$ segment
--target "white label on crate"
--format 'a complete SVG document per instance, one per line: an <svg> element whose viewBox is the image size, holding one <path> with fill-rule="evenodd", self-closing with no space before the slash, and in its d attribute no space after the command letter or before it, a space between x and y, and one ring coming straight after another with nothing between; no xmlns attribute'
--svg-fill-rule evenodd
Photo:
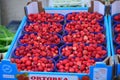
<svg viewBox="0 0 120 80"><path fill-rule="evenodd" d="M29 80L78 80L78 77L76 76L72 76L72 75L70 76L66 75L68 76L62 75L49 75L51 74L47 75L45 75L39 74L41 75L35 74L29 74Z"/></svg>
<svg viewBox="0 0 120 80"><path fill-rule="evenodd" d="M112 4L111 11L112 16L113 15L117 13L120 13L120 1L116 1Z"/></svg>
<svg viewBox="0 0 120 80"><path fill-rule="evenodd" d="M104 15L105 11L105 7L103 3L102 5L102 3L98 1L94 1L94 12L96 12L100 13Z"/></svg>
<svg viewBox="0 0 120 80"><path fill-rule="evenodd" d="M105 68L94 68L93 75L93 80L107 80L107 69Z"/></svg>
<svg viewBox="0 0 120 80"><path fill-rule="evenodd" d="M87 7L91 7L91 0L84 0L85 4Z"/></svg>
<svg viewBox="0 0 120 80"><path fill-rule="evenodd" d="M37 2L33 2L26 6L27 8L27 14L29 15L30 14L34 14L39 12L38 7L38 3Z"/></svg>

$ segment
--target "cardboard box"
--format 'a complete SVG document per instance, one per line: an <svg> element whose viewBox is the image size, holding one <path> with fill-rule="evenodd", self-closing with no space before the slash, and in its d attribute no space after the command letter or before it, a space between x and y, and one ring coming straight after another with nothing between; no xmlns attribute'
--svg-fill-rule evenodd
<svg viewBox="0 0 120 80"><path fill-rule="evenodd" d="M112 80L113 76L112 78L113 72L113 59L112 61L110 57L111 55L109 42L108 23L107 16L104 17L104 21L106 28L107 44L106 49L107 47L108 53L108 57L104 60L106 61L101 62L97 62L96 65L90 67L90 72L89 74L83 73L69 73L53 72L34 72L22 71L18 72L16 65L16 64L11 63L9 59L10 59L12 53L17 45L17 42L19 38L22 34L22 31L27 22L27 16L25 16L22 21L17 32L13 41L9 50L8 51L8 52L5 58L0 64L0 75L1 73L0 78L2 80L15 80L21 75L27 75L25 76L31 80L35 79L37 80L41 79L44 80L48 79L47 80L53 79L51 80L77 80L81 79L80 80L85 76L89 77L92 80ZM51 13L53 12L64 13L60 11L65 11L64 15L70 12L77 11L88 11L88 7L87 9L85 8L61 8L57 9L53 8L52 9L48 8L50 9L45 8L45 11ZM38 2L33 2L29 3L29 5L25 7L26 13L26 15L28 15L32 13L32 14L39 13L39 11ZM100 2L99 1L95 1L94 3L94 7L95 6L93 10L99 12L104 15L105 13L105 5L104 5ZM96 77L98 78L100 79L96 79ZM98 74L99 72L99 76Z"/></svg>
<svg viewBox="0 0 120 80"><path fill-rule="evenodd" d="M114 80L120 80L120 75L119 77L120 72L119 69L120 71L119 67L120 69L119 63L120 65L119 61L120 63L119 59L119 55L116 54L115 49L118 45L116 43L115 45L114 38L116 35L115 30L114 32L114 28L113 28L116 23L113 19L114 15L118 14L119 12L120 14L120 4L119 6L120 2L119 0L112 0L110 6L110 8L109 13L110 11L108 18L109 23L109 27L110 31L109 29L110 37L110 42L112 55L114 63L114 69L115 73L114 76L116 79Z"/></svg>
<svg viewBox="0 0 120 80"><path fill-rule="evenodd" d="M50 13L54 13L52 12L57 13L59 13L64 14L62 13L66 14L72 12L78 12L80 10L85 11L89 10L89 12L98 12L104 15L106 14L106 12L105 8L106 10L105 6L105 2L101 1L101 3L99 0L91 1L91 7L69 7L55 8L47 7L43 8L42 5L42 3L37 0L33 1L28 3L30 4L25 7L25 11L26 15L33 13L34 15L34 13L38 13L42 11L44 11Z"/></svg>

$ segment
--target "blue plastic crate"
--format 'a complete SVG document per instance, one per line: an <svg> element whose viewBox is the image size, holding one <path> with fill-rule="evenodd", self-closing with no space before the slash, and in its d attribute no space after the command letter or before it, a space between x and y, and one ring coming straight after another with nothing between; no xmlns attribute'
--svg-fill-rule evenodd
<svg viewBox="0 0 120 80"><path fill-rule="evenodd" d="M120 44L118 44L116 45L113 40L113 37L117 35L115 34L118 34L118 32L116 32L113 30L115 29L111 30L111 39L110 37L111 43L111 50L112 54L115 64L115 76L119 77L120 73L120 62L118 57L120 57L119 53L117 56L116 51L116 47L120 46ZM120 6L118 6L120 3L120 1L118 0L119 1L115 1L110 5L111 9L110 8L111 16L110 14L108 18L109 22L109 26L110 28L114 27L115 24L119 23L120 25L120 22L113 20L114 16L117 16L115 15L120 14ZM113 31L113 35L112 37L112 33ZM120 34L120 33L119 32L119 34Z"/></svg>
<svg viewBox="0 0 120 80"><path fill-rule="evenodd" d="M50 13L54 13L52 12L57 13L59 13L65 15L72 12L77 12L81 11L84 12L82 11L87 12L88 12L88 7L69 7L57 8L52 8L46 7L45 10L45 12Z"/></svg>
<svg viewBox="0 0 120 80"><path fill-rule="evenodd" d="M117 35L118 33L116 34L115 30L114 32L114 24L116 24L113 20L113 16L108 15L110 16L108 16L109 23L109 27L110 31L109 29L110 37L110 43L111 49L113 60L115 64L114 63L115 69L115 76L119 76L120 74L120 64L118 60L118 56L116 56L117 54L116 53L116 49L119 45L114 43L114 41L113 41L115 36ZM119 34L120 34L120 33L119 33Z"/></svg>
<svg viewBox="0 0 120 80"><path fill-rule="evenodd" d="M69 73L53 72L34 72L22 71L18 72L17 69L16 64L11 63L9 60L11 57L11 55L18 44L17 42L19 38L22 34L22 32L27 21L27 17L24 17L19 27L18 31L17 31L13 41L10 48L9 49L6 56L5 55L5 59L1 62L3 63L0 63L0 74L3 74L1 75L0 75L0 79L5 80L16 80L15 75L20 74L28 73L29 77L30 80L33 80L30 78L36 78L45 77L49 78L47 77L57 78L56 80L58 80L58 78L62 78L61 80L78 80L79 77L80 79L84 76L89 76L90 78L90 79L94 80L98 80L98 79L94 78L97 77L99 77L99 80L102 80L103 80L104 77L105 79L106 80L112 80L112 66L108 65L107 65L103 62L97 62L95 66L91 66L90 68L90 72L89 74L83 73ZM107 45L106 45L108 56L109 58L111 55L110 49L109 34L109 29L108 25L107 16L105 16L104 19L105 23L104 21L105 24L104 24L106 27L106 35ZM103 73L101 72L102 70L103 72ZM99 73L100 75L97 74Z"/></svg>

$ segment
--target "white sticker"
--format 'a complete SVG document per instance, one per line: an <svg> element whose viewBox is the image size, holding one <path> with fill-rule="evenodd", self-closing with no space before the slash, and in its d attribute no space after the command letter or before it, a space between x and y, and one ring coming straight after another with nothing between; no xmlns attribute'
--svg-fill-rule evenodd
<svg viewBox="0 0 120 80"><path fill-rule="evenodd" d="M112 4L111 11L112 16L113 15L119 13L120 13L120 1L116 1Z"/></svg>
<svg viewBox="0 0 120 80"><path fill-rule="evenodd" d="M30 14L34 14L39 12L38 7L38 3L37 2L34 2L30 3L30 4L26 6L27 10L27 14L29 15Z"/></svg>
<svg viewBox="0 0 120 80"><path fill-rule="evenodd" d="M105 5L98 1L94 1L94 12L96 12L100 13L104 15L105 11Z"/></svg>
<svg viewBox="0 0 120 80"><path fill-rule="evenodd" d="M85 3L84 3L87 7L91 7L91 0L84 0Z"/></svg>
<svg viewBox="0 0 120 80"><path fill-rule="evenodd" d="M40 74L42 75L36 74L29 74L29 80L78 80L78 77L76 76L72 76L72 75L70 76L66 75L68 76L62 75L50 75L50 74L48 75L44 75Z"/></svg>
<svg viewBox="0 0 120 80"><path fill-rule="evenodd" d="M93 79L94 80L107 80L107 69L105 68L94 68Z"/></svg>

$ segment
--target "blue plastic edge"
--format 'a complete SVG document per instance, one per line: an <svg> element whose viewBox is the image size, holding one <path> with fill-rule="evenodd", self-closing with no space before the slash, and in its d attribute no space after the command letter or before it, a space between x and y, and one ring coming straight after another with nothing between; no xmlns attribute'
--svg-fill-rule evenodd
<svg viewBox="0 0 120 80"><path fill-rule="evenodd" d="M88 7L68 7L70 8L66 7L60 8L55 8L45 7L45 10L88 10Z"/></svg>
<svg viewBox="0 0 120 80"><path fill-rule="evenodd" d="M89 76L93 76L92 73L94 72L91 69L90 70L91 71L90 74L86 74L86 73L80 73L80 74L79 73L60 73L60 72L28 72L29 74L50 74L53 75L54 74L54 75L75 75L78 76L80 79L83 75L89 75ZM17 39L17 37L18 37L19 33L21 32L22 28L25 27L23 26L25 23L27 19L27 17L24 17L15 36L13 41L12 41L11 45L8 51L6 56L5 56L5 59L8 59L10 57L10 54L13 47ZM105 63L101 62L101 64L98 64L98 66L96 65L96 66L93 66L93 70L94 68L101 68L101 67L104 67L108 69L108 71L112 71L112 67L111 66L102 66ZM108 42L107 43L109 43L109 37L108 36L109 34L108 34L108 28L107 27L108 27L108 24L107 24L107 17L105 16L105 24L107 29L106 29L107 40ZM109 52L110 47L109 44L107 45L107 49L108 49L108 56L110 56L110 52ZM108 77L108 74L107 74L107 80L111 80L111 77ZM111 75L113 73L109 72L109 76L113 76ZM20 72L20 73L24 73L24 72ZM100 65L102 65L100 66ZM26 71L25 71L26 72Z"/></svg>
<svg viewBox="0 0 120 80"><path fill-rule="evenodd" d="M102 69L106 68L107 70L107 80L112 80L112 74L111 70L112 72L112 67L111 66L107 66L105 63L99 62L95 64L97 65L95 67L93 66L90 67L91 75L90 76L92 79L93 80L97 80L98 79L93 79L93 78L94 76L93 77L94 73L94 69L98 69L102 68ZM103 73L103 75L104 75L104 74Z"/></svg>
<svg viewBox="0 0 120 80"><path fill-rule="evenodd" d="M109 28L109 24L107 16L108 18L107 14L104 18L104 24L106 27L106 33L107 45L106 45L108 53L108 57L110 57L112 55L111 52L110 41L111 43L110 39L110 35L109 30L110 32ZM107 70L107 80L112 80L112 74L111 70L112 72L112 67L110 66L106 66L105 64L98 62L100 63L96 63L96 67L92 66L91 69L96 68L107 68L108 72ZM91 72L92 75L91 75L93 78L93 73L95 72ZM95 70L90 70L93 71Z"/></svg>
<svg viewBox="0 0 120 80"><path fill-rule="evenodd" d="M24 17L17 31L11 44L9 49L8 50L6 55L4 59L8 59L10 55L12 49L14 45L19 34L22 28L23 26L24 28L23 24L24 25L27 19L27 17Z"/></svg>
<svg viewBox="0 0 120 80"><path fill-rule="evenodd" d="M21 71L21 72L18 72L17 67L16 67L16 64L10 62L9 60L2 60L2 62L0 63L0 67L1 69L0 69L0 74L2 74L2 75L0 75L0 79L2 79L2 80L8 80L9 79L9 80L16 80L16 78L13 79L12 77L11 79L8 78L5 79L2 76L4 74L4 75L14 75L14 76L18 74L24 74L24 73L28 73L28 75L35 75L35 76L39 76L39 75L58 75L58 76L64 75L64 76L76 76L81 79L82 78L82 76L90 76L90 80L95 80L95 79L93 79L93 75L94 75L94 69L98 69L99 70L99 69L106 69L107 70L107 73L106 76L107 76L107 79L106 80L112 80L112 72L111 71L112 71L112 67L111 66L108 66L106 64L102 62L97 62L95 66L92 66L90 67L90 74L86 74L86 73L62 73L62 72L29 72L29 71ZM8 68L10 67L12 71L13 72L7 73L7 72L4 72L4 70L2 69L4 65L10 66ZM104 76L104 73L103 76Z"/></svg>
<svg viewBox="0 0 120 80"><path fill-rule="evenodd" d="M110 49L112 54L112 58L115 63L115 54L113 42L112 27L112 23L110 14L109 16L108 14L109 26L109 31L110 43Z"/></svg>
<svg viewBox="0 0 120 80"><path fill-rule="evenodd" d="M94 69L96 68L100 69L98 68L106 68L107 70L107 80L112 80L112 66L108 66L104 63L102 62L98 62L97 61L96 66L91 66L90 69L91 73L90 71L90 76L93 80L94 76L93 77L94 73ZM106 34L107 38L106 36L107 41L107 45L106 45L108 53L108 57L112 56L111 55L111 54L110 50L111 52L110 47L110 37L109 33L110 35L109 30L109 26L107 16L105 16L104 19L104 24L106 27Z"/></svg>
<svg viewBox="0 0 120 80"><path fill-rule="evenodd" d="M112 31L112 26L113 28L112 23L112 19L111 21L112 18L110 14L108 17L110 30L110 37L111 45L112 57L115 63L115 74L117 77L120 73L120 65L117 61L119 60L116 60L115 51L113 42Z"/></svg>
<svg viewBox="0 0 120 80"><path fill-rule="evenodd" d="M113 42L112 31L112 25L111 16L109 14L108 18L109 22L109 29L110 41L111 50L112 52L112 56L114 56L115 55Z"/></svg>
<svg viewBox="0 0 120 80"><path fill-rule="evenodd" d="M120 74L120 64L118 64L117 69L117 76L119 76Z"/></svg>
<svg viewBox="0 0 120 80"><path fill-rule="evenodd" d="M82 76L87 76L85 75L89 76L89 74L83 73L69 73L55 72L36 72L22 71L18 72L16 64L10 62L10 60L6 59L4 59L4 61L3 59L1 63L0 61L0 74L3 74L1 75L0 75L0 79L3 80L18 80L15 78L4 78L1 76L5 75L10 75L14 76L18 74L22 74L27 73L29 75L37 75L35 76L44 75L54 75L52 76L56 75L61 76L61 75L68 76L75 76L79 78L82 78ZM8 69L10 66L10 70L13 70L10 72L3 72L6 70L3 70L3 68L4 64L5 66L6 64Z"/></svg>
<svg viewBox="0 0 120 80"><path fill-rule="evenodd" d="M22 30L22 28L25 26L22 26L26 23L27 17L25 16L22 21L15 35L13 40L7 53L4 59L5 60L1 60L5 63L7 63L8 60L9 62L9 58L11 54L12 48L14 47L14 43L15 44L19 34ZM52 74L57 75L71 75L78 76L80 78L85 75L90 75L85 73L79 73L81 74L77 73L68 73L54 72L34 72L24 71L20 71L22 72L17 72L13 74L21 73L20 74L24 73L33 74L41 74L48 75L46 74L54 75ZM13 63L9 64L9 65L13 65L11 64ZM14 67L16 67L15 65Z"/></svg>
<svg viewBox="0 0 120 80"><path fill-rule="evenodd" d="M109 33L109 29L107 17L106 15L104 18L104 20L105 18L104 23L106 27L106 34L107 38L106 36L107 40L107 45L106 46L108 50L107 49L108 53L108 57L112 56L111 55L110 50L110 46Z"/></svg>
<svg viewBox="0 0 120 80"><path fill-rule="evenodd" d="M110 38L111 42L111 46L112 56L115 62L116 71L115 74L117 77L120 73L120 64L117 62L115 61L117 61L115 55L114 47L113 43L112 39L113 41L112 34L112 29L111 29L112 27L112 23L111 19L112 19L111 15L108 16L109 21L109 25L111 30L110 30L110 34L111 34Z"/></svg>

